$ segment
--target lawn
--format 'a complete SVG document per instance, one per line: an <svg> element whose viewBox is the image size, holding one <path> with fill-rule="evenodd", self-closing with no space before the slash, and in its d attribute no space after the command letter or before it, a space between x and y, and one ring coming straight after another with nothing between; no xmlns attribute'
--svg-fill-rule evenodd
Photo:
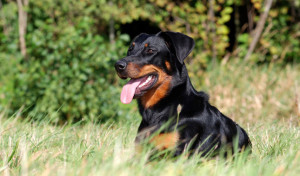
<svg viewBox="0 0 300 176"><path fill-rule="evenodd" d="M123 119L117 122L107 121L101 124L90 122L79 122L75 124L69 124L61 125L51 124L46 120L38 122L23 120L22 113L17 113L9 118L4 111L0 115L0 175L108 175L171 175L296 175L300 173L300 132L299 124L300 112L299 103L300 77L299 66L292 66L288 65L283 67L269 65L256 67L249 65L227 63L226 65L219 65L209 68L206 74L192 75L192 81L198 90L203 89L211 95L211 103L242 126L248 132L252 142L253 147L251 155L242 154L224 159L220 157L210 158L201 158L196 155L189 158L182 156L176 159L159 157L149 161L150 149L146 149L140 154L135 154L134 141L138 125L141 119L135 108L131 112L133 116L129 119ZM196 81L200 75L202 83Z"/></svg>

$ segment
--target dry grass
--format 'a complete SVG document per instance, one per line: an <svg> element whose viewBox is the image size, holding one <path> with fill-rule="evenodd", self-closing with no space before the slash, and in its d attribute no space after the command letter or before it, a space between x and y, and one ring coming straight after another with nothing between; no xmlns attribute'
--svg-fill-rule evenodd
<svg viewBox="0 0 300 176"><path fill-rule="evenodd" d="M166 176L185 175L298 175L300 171L300 147L299 110L297 103L300 79L299 66L287 66L283 68L267 66L258 67L228 64L225 66L217 66L212 70L208 71L203 79L205 83L200 87L193 76L193 82L197 87L207 91L211 96L211 102L226 114L243 126L248 132L253 144L253 151L251 155L238 155L235 159L229 158L225 160L221 158L208 159L195 156L189 159L182 157L175 159L158 158L150 162L147 159L149 155L149 150L145 150L141 155L135 155L134 140L140 119L138 113L132 113L132 118L116 123L106 123L101 125L92 123L88 123L84 125L76 124L68 124L64 126L57 126L44 122L25 122L19 120L20 112L13 117L7 118L4 113L0 114L0 175L8 176L21 175L113 175L122 175L126 176L137 175L162 175Z"/></svg>
<svg viewBox="0 0 300 176"><path fill-rule="evenodd" d="M249 123L254 124L258 122L270 122L276 120L285 121L297 126L299 125L300 111L299 103L300 81L300 69L299 65L293 66L288 65L284 67L274 66L264 66L256 67L256 66L227 63L227 66L215 66L212 71L207 72L204 76L204 83L201 87L193 76L193 81L198 89L204 90L210 94L210 102L217 107L224 113L233 119L245 124Z"/></svg>

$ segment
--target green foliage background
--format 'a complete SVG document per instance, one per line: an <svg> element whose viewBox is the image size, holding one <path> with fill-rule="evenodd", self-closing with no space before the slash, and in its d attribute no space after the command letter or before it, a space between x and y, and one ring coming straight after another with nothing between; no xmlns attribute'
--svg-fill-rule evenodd
<svg viewBox="0 0 300 176"><path fill-rule="evenodd" d="M128 45L131 39L129 35L122 32L123 26L136 21L145 21L162 30L168 30L182 32L194 38L196 42L195 50L187 61L191 77L200 77L211 62L221 62L225 63L229 60L238 60L242 62L251 41L254 30L250 28L250 16L254 28L263 10L264 0L226 0L198 1L193 0L183 1L157 0L128 1L122 0L29 0L29 6L25 8L28 14L26 40L27 54L25 58L20 54L19 44L18 21L18 9L17 2L12 0L0 0L1 4L0 9L0 110L11 114L20 109L24 111L25 116L37 119L48 118L53 122L59 122L77 120L81 119L94 121L130 117L127 112L134 106L124 106L119 102L120 85L124 83L119 81L114 71L113 66L115 61L125 56ZM300 0L275 0L269 14L264 31L256 48L249 61L256 64L276 63L275 64L299 63L300 57ZM247 8L251 10L249 21L245 23L241 11ZM209 9L214 12L214 19L209 14ZM114 34L116 38L109 38L109 34ZM209 1L214 5L210 9ZM113 30L109 27L113 23Z"/></svg>

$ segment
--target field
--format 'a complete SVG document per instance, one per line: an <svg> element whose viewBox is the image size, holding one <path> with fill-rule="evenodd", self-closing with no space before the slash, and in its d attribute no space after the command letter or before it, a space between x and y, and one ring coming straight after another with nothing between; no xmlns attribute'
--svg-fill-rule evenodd
<svg viewBox="0 0 300 176"><path fill-rule="evenodd" d="M159 157L149 161L148 158L151 151L147 149L140 155L135 155L134 140L138 125L141 119L135 108L131 111L132 117L118 122L108 121L103 124L99 124L92 122L79 122L75 124L69 124L61 125L51 124L46 120L38 122L22 120L22 112L17 112L13 117L8 117L4 111L0 115L0 159L0 175L116 175L216 175L296 175L300 173L300 132L299 128L300 122L300 70L299 65L294 66L288 65L283 67L271 65L255 66L231 63L210 66L207 72L196 75L191 75L193 84L199 89L204 90L211 95L211 103L246 129L252 141L253 147L251 155L242 154L238 155L234 158L230 157L226 159L220 157L212 158L200 158L196 155L188 159L184 156L175 159ZM201 82L196 80L201 76Z"/></svg>

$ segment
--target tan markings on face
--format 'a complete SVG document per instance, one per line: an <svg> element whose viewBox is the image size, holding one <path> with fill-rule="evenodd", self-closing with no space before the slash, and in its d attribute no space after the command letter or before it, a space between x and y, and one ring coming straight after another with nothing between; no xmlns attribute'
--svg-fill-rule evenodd
<svg viewBox="0 0 300 176"><path fill-rule="evenodd" d="M172 77L168 75L161 69L153 65L146 65L141 69L143 73L144 69L148 74L154 72L158 74L158 79L155 85L149 90L141 97L141 102L144 107L146 109L151 107L157 103L163 98L166 96L170 87ZM142 75L146 75L145 73Z"/></svg>
<svg viewBox="0 0 300 176"><path fill-rule="evenodd" d="M132 45L135 46L135 42L133 42Z"/></svg>
<svg viewBox="0 0 300 176"><path fill-rule="evenodd" d="M147 43L143 46L148 47L148 43Z"/></svg>
<svg viewBox="0 0 300 176"><path fill-rule="evenodd" d="M144 107L145 108L149 108L156 104L157 103L163 98L166 96L170 87L172 77L168 75L160 68L156 66L152 65L146 65L142 67L139 66L133 63L129 63L126 70L127 70L127 76L134 79L142 77L149 74L155 73L158 75L158 79L155 85L149 90L141 97L141 102Z"/></svg>
<svg viewBox="0 0 300 176"><path fill-rule="evenodd" d="M166 61L165 60L165 64L168 71L171 71L171 67L170 62Z"/></svg>
<svg viewBox="0 0 300 176"><path fill-rule="evenodd" d="M159 85L158 87L154 87L144 94L141 98L142 105L143 105L145 109L149 108L155 105L156 104L163 98L167 95L170 85L171 79L166 79L163 84Z"/></svg>
<svg viewBox="0 0 300 176"><path fill-rule="evenodd" d="M127 74L128 77L133 78L138 78L140 74L140 67L136 64L132 63L128 63L126 70Z"/></svg>
<svg viewBox="0 0 300 176"><path fill-rule="evenodd" d="M176 146L178 143L180 136L178 132L173 132L169 133L162 133L156 136L154 136L151 140L150 138L150 143L154 145L156 149L161 150L170 149L176 147Z"/></svg>
<svg viewBox="0 0 300 176"><path fill-rule="evenodd" d="M126 69L128 77L136 79L137 78L139 78L147 75L151 73L154 73L159 72L157 71L162 69L155 67L157 66L150 65L146 65L141 67L138 65L133 63L129 63L127 66L127 69Z"/></svg>

